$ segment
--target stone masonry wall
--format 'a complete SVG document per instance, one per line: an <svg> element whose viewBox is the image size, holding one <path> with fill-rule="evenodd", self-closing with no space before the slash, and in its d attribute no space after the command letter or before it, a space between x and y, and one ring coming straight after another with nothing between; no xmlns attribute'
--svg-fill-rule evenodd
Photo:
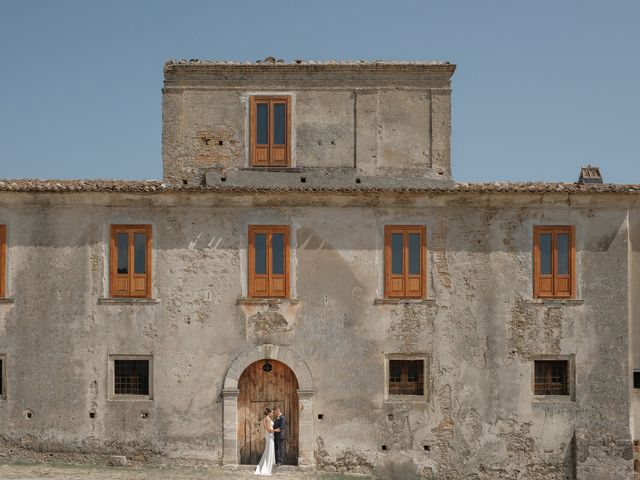
<svg viewBox="0 0 640 480"><path fill-rule="evenodd" d="M14 302L0 304L0 351L7 359L6 398L0 400L0 435L3 440L36 449L135 453L142 452L222 462L222 385L232 357L265 342L287 346L306 362L313 380L313 442L317 467L329 470L372 471L384 478L461 479L631 479L629 300L629 204L617 196L513 195L388 195L366 196L295 194L232 195L215 193L138 195L116 194L37 194L1 193L0 223L7 224L9 252L8 295ZM292 294L298 304L238 305L236 300L246 295L246 238L248 224L291 224L292 260ZM107 295L108 228L111 223L151 223L153 227L153 303L111 304L99 301ZM410 304L375 303L382 297L383 227L388 224L423 224L427 226L428 301ZM532 299L531 272L532 228L539 224L571 224L577 227L577 300L564 302L541 302ZM107 398L109 354L153 354L153 401L114 401ZM392 402L384 399L384 357L393 353L424 354L428 360L428 396L423 402ZM532 398L532 359L541 355L564 355L575 363L575 401L537 401ZM252 323L269 309L278 309L289 328L265 333Z"/></svg>
<svg viewBox="0 0 640 480"><path fill-rule="evenodd" d="M164 181L176 184L200 185L209 171L226 177L232 171L250 167L249 152L249 98L253 95L286 95L291 97L291 167L300 170L329 170L353 172L357 175L377 177L393 176L416 177L437 182L450 182L451 87L449 78L453 71L453 65L432 72L427 65L418 75L406 65L395 67L389 74L373 69L358 73L350 67L324 75L322 71L297 71L295 66L262 71L250 67L217 65L213 71L205 65L170 65L165 68L165 87L163 91L163 151Z"/></svg>

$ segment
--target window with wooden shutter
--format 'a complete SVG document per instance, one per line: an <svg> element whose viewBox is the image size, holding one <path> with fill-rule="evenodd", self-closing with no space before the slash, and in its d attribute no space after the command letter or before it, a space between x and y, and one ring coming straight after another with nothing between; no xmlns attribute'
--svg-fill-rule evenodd
<svg viewBox="0 0 640 480"><path fill-rule="evenodd" d="M397 226L385 226L385 245L384 249L385 263L385 298L424 298L426 291L426 228L422 226Z"/></svg>
<svg viewBox="0 0 640 480"><path fill-rule="evenodd" d="M539 360L534 362L535 375L534 382L534 395L570 395L569 372L569 360Z"/></svg>
<svg viewBox="0 0 640 480"><path fill-rule="evenodd" d="M575 294L575 226L534 226L534 252L533 256L534 282L534 298L573 298Z"/></svg>
<svg viewBox="0 0 640 480"><path fill-rule="evenodd" d="M289 297L289 226L278 226L250 225L249 230L249 264L248 287L250 297Z"/></svg>
<svg viewBox="0 0 640 480"><path fill-rule="evenodd" d="M291 131L290 97L274 97L252 96L250 102L250 133L251 165L257 167L286 167L290 165Z"/></svg>
<svg viewBox="0 0 640 480"><path fill-rule="evenodd" d="M389 364L388 391L389 395L424 395L424 382L425 360L390 359Z"/></svg>
<svg viewBox="0 0 640 480"><path fill-rule="evenodd" d="M6 229L6 225L0 225L0 298L4 298L6 296L7 264L7 247L6 242L7 238Z"/></svg>
<svg viewBox="0 0 640 480"><path fill-rule="evenodd" d="M151 297L151 250L152 246L151 225L111 225L110 286L110 297Z"/></svg>

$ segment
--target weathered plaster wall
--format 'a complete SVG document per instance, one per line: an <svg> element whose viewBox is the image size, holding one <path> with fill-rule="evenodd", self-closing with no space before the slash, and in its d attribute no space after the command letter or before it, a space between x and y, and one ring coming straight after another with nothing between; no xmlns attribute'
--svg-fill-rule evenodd
<svg viewBox="0 0 640 480"><path fill-rule="evenodd" d="M249 99L251 95L290 95L292 100L292 167L303 170L334 169L375 177L388 175L417 177L439 182L451 180L450 158L451 103L449 78L440 74L429 74L416 78L415 74L403 73L400 68L391 82L388 76L373 72L355 75L351 72L322 75L318 74L267 76L248 72L230 85L224 71L195 76L166 71L163 95L163 160L165 181L177 184L202 184L207 171L213 171L224 176L235 170L249 167Z"/></svg>
<svg viewBox="0 0 640 480"><path fill-rule="evenodd" d="M629 300L630 308L629 337L632 343L630 351L630 366L632 371L640 371L640 205L637 201L629 212L629 272L630 276L629 281ZM640 389L632 389L631 399L632 403L631 422L634 439L640 439Z"/></svg>
<svg viewBox="0 0 640 480"><path fill-rule="evenodd" d="M222 461L222 385L232 357L263 343L285 344L305 360L313 379L313 437L317 465L330 470L345 467L372 470L387 478L560 479L600 479L631 478L630 387L627 286L629 262L628 206L614 197L511 195L334 196L305 194L271 195L167 194L157 195L91 194L1 194L0 222L9 226L9 295L15 303L0 305L0 354L7 354L7 398L0 401L0 434L5 438L35 448L98 450L151 451L176 456ZM237 299L246 295L246 231L250 223L292 225L292 292L299 304L237 305ZM111 223L152 223L154 240L153 304L101 304L108 291L106 267L108 228ZM408 305L374 304L382 295L383 225L396 223L427 225L429 301ZM537 224L576 224L578 295L574 303L532 301L531 272L532 227ZM384 399L384 355L392 353L420 353L429 359L428 397L423 403L389 402ZM110 354L153 354L154 387L151 401L108 401L108 358ZM532 397L532 358L541 355L570 355L575 364L575 401L537 402ZM275 308L288 322L287 331L255 328L255 314ZM630 221L632 238L638 235L637 210Z"/></svg>

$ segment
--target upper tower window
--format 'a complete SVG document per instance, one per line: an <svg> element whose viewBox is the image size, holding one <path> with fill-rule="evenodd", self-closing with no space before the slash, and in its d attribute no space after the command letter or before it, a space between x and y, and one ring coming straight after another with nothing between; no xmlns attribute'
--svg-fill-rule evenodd
<svg viewBox="0 0 640 480"><path fill-rule="evenodd" d="M290 118L290 96L274 97L252 96L250 103L250 131L251 165L257 167L285 167L290 166L291 123Z"/></svg>

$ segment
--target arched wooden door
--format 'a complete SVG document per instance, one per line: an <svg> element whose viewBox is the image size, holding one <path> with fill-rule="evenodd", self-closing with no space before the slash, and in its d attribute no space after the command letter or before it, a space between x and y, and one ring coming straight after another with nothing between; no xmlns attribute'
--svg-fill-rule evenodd
<svg viewBox="0 0 640 480"><path fill-rule="evenodd" d="M247 367L240 377L238 384L239 394L237 403L238 415L238 444L241 464L258 464L265 446L264 434L261 427L262 414L265 407L271 407L279 405L286 420L284 459L284 464L297 465L298 459L298 382L292 370L284 364L278 361L265 359L254 363Z"/></svg>

